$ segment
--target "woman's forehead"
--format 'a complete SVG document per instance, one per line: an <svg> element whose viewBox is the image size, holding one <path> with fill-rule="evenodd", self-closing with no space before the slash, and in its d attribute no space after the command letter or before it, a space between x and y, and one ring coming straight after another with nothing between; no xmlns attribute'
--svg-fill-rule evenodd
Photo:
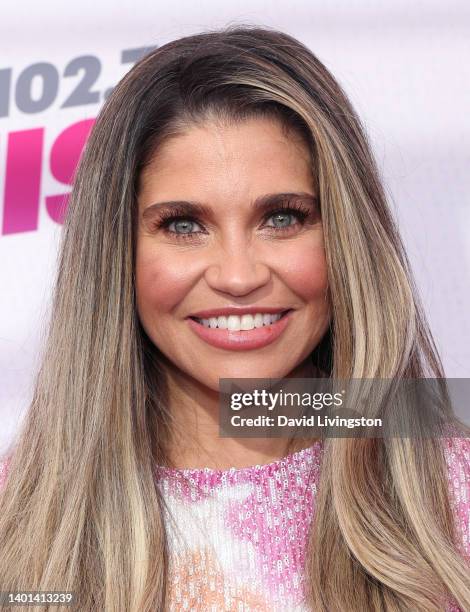
<svg viewBox="0 0 470 612"><path fill-rule="evenodd" d="M139 187L140 204L146 206L156 199L210 199L242 197L256 197L263 193L278 191L311 191L313 184L311 156L308 147L301 139L285 134L281 124L271 119L249 119L241 123L222 125L210 123L190 128L185 132L163 143L140 176Z"/></svg>
<svg viewBox="0 0 470 612"><path fill-rule="evenodd" d="M242 149L247 152L260 149L267 146L286 149L286 154L290 151L302 156L308 151L308 146L303 135L292 129L287 131L285 125L278 119L271 117L250 117L245 119L234 121L208 120L188 125L177 133L166 138L152 153L149 165L158 166L163 162L177 161L181 157L182 151L186 152L189 148L200 153L210 152L215 156L226 157Z"/></svg>

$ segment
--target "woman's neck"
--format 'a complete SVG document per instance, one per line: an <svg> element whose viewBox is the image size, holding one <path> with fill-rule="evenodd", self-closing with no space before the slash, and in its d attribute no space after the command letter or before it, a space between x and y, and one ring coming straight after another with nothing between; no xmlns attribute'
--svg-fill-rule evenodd
<svg viewBox="0 0 470 612"><path fill-rule="evenodd" d="M170 398L168 405L170 426L168 439L163 448L164 463L173 468L199 468L226 469L232 467L240 468L269 463L310 446L315 442L315 438L275 438L271 437L253 438L231 438L219 436L219 392L208 388L196 380L188 378L185 373L171 369L167 371L166 387ZM292 373L288 377L311 377L316 375L309 362Z"/></svg>

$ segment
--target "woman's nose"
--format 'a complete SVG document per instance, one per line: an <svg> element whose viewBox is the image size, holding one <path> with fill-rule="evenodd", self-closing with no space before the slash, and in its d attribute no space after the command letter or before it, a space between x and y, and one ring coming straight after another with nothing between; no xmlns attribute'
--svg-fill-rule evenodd
<svg viewBox="0 0 470 612"><path fill-rule="evenodd" d="M249 248L243 247L239 248L221 249L214 253L214 259L208 266L205 274L205 278L207 282L212 289L239 296L247 294L266 284L270 278L270 268Z"/></svg>

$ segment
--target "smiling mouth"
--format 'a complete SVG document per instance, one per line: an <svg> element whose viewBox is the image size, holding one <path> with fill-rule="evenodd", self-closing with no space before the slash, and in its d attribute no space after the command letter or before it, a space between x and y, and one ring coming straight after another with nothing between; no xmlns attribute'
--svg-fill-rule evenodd
<svg viewBox="0 0 470 612"><path fill-rule="evenodd" d="M258 313L254 315L250 314L236 315L224 315L203 319L192 316L188 317L203 327L214 329L227 329L233 331L248 331L252 329L260 328L269 326L281 319L294 309L288 309L280 313L268 314Z"/></svg>
<svg viewBox="0 0 470 612"><path fill-rule="evenodd" d="M222 316L199 320L194 315L187 318L188 326L202 341L219 349L231 351L249 351L257 349L262 349L273 343L284 334L292 319L294 309L289 309L278 313L262 313Z"/></svg>

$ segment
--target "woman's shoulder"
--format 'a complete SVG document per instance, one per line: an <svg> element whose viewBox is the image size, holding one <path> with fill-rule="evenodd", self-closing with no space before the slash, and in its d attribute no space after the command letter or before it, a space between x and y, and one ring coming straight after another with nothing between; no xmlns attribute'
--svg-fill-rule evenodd
<svg viewBox="0 0 470 612"><path fill-rule="evenodd" d="M470 457L470 437L460 436L456 436L454 437L446 437L442 438L443 442L444 453L446 457L446 461L448 466L453 469L458 465L463 469L467 468L467 474L468 472Z"/></svg>
<svg viewBox="0 0 470 612"><path fill-rule="evenodd" d="M443 439L443 447L451 491L453 495L454 500L468 505L470 501L469 495L470 491L470 437L447 437Z"/></svg>
<svg viewBox="0 0 470 612"><path fill-rule="evenodd" d="M461 549L463 554L470 558L470 438L466 437L443 438L444 453L446 461L450 492L450 501L455 518L457 527L460 532L461 538Z"/></svg>

